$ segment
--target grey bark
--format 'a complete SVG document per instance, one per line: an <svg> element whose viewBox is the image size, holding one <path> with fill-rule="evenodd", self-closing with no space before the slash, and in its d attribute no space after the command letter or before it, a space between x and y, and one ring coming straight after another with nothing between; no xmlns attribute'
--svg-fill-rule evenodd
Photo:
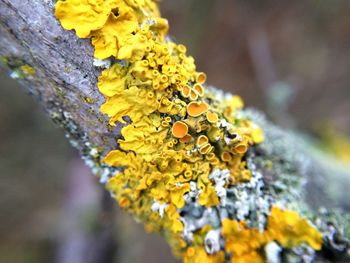
<svg viewBox="0 0 350 263"><path fill-rule="evenodd" d="M99 112L99 106L104 100L102 95L97 92L96 87L99 70L93 66L93 49L88 39L79 39L75 37L74 32L69 32L63 29L53 15L54 1L27 1L15 0L0 2L0 55L10 69L15 70L20 66L26 64L35 68L36 72L33 77L23 77L20 81L29 93L39 102L52 118L59 118L66 111L78 127L80 131L85 133L91 143L98 146L104 151L116 146L115 136L118 132L111 133L108 129L107 118ZM82 146L79 142L78 148L82 151Z"/></svg>
<svg viewBox="0 0 350 263"><path fill-rule="evenodd" d="M108 127L108 118L100 113L99 108L105 99L97 90L97 78L100 74L100 69L93 66L93 49L89 39L78 39L73 32L64 30L53 15L55 1L47 0L0 0L0 56L2 64L18 80L32 97L41 104L50 117L65 130L70 141L79 151L88 164L98 173L103 173L105 168L109 173L114 171L101 165L101 157L110 150L117 148L117 140L120 136L121 124L113 128ZM337 230L330 234L322 251L319 255L320 260L327 262L326 259L349 260L349 223L345 213L335 211L334 207L339 207L348 210L350 206L350 197L348 191L350 187L350 172L348 167L339 165L336 160L316 150L313 146L312 141L301 134L281 129L266 121L262 114L251 109L242 113L248 115L264 129L266 138L263 144L250 150L249 155L255 157L256 167L263 175L271 195L278 196L303 205L312 218L321 218L325 223L329 222ZM23 74L20 67L24 65L29 65L35 69L34 76ZM268 161L273 161L273 167L271 171L266 171L264 164ZM324 232L331 231L330 226L324 223ZM92 153L97 150L98 154ZM320 210L321 206L326 208Z"/></svg>

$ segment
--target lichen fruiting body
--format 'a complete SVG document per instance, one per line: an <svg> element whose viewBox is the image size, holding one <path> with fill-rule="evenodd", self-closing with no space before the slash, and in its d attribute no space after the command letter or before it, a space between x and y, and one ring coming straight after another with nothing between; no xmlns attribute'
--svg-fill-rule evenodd
<svg viewBox="0 0 350 263"><path fill-rule="evenodd" d="M239 192L237 187L248 184L253 188L251 181L263 183L248 167L244 157L249 147L263 141L263 132L255 123L239 114L244 102L237 96L224 95L205 87L206 74L196 71L194 59L186 54L186 47L167 38L168 25L166 19L160 17L156 1L148 0L68 0L57 2L55 14L65 29L74 29L78 37L90 38L95 50L95 57L99 60L109 59L107 68L103 70L98 81L98 90L107 98L100 111L110 117L110 126L130 120L121 130L122 138L118 140L119 148L108 153L105 159L106 164L122 168L106 182L106 187L122 208L133 214L138 220L144 223L147 230L161 232L168 240L175 254L183 257L185 262L225 262L228 258L233 262L259 262L265 260L264 247L273 241L286 248L305 243L314 249L320 249L322 241L320 233L305 219L299 217L298 213L280 208L265 200L262 192L259 197L266 206L266 214L262 216L262 230L252 227L254 220L249 218L249 207L239 207L239 202L233 196Z"/></svg>

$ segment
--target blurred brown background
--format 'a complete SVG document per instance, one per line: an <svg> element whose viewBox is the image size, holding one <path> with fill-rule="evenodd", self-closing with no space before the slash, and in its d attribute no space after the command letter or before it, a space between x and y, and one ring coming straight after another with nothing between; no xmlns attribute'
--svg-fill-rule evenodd
<svg viewBox="0 0 350 263"><path fill-rule="evenodd" d="M171 36L178 42L185 44L196 59L199 70L208 73L208 83L242 96L247 106L255 107L264 111L277 123L288 128L296 128L309 133L322 140L326 135L342 133L345 137L350 135L350 0L275 1L191 0L162 0L161 5L163 16L169 19ZM93 254L102 254L106 257L99 262L175 262L170 256L169 247L157 236L144 233L143 228L109 202L102 189L81 162L77 154L66 142L63 132L50 122L41 109L15 82L2 73L0 80L0 262L20 263L65 262L75 256L75 263L81 262L78 253L84 254L84 262L92 262Z"/></svg>

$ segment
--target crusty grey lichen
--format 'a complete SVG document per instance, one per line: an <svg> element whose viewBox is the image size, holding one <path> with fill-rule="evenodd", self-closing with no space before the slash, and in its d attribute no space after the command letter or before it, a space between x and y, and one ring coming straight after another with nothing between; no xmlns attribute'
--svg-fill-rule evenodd
<svg viewBox="0 0 350 263"><path fill-rule="evenodd" d="M324 243L321 252L316 253L305 246L301 246L294 249L285 249L281 251L281 262L287 262L307 262L334 262L350 262L350 216L348 212L334 207L336 202L328 195L319 196L319 193L326 192L323 188L328 186L324 182L329 176L322 174L330 171L326 170L321 171L314 165L318 162L310 153L305 151L306 147L313 147L310 143L304 140L306 137L295 132L282 130L266 120L264 115L254 110L246 110L243 114L254 120L264 129L265 135L265 139L263 143L255 147L247 154L247 160L254 155L254 170L259 172L263 175L265 186L265 190L271 197L282 202L284 206L294 209L296 208L311 220L324 235ZM321 199L324 205L320 207L319 202L314 202L315 198ZM317 170L318 180L315 180L315 174Z"/></svg>
<svg viewBox="0 0 350 263"><path fill-rule="evenodd" d="M98 147L92 145L86 133L80 130L72 118L71 114L65 111L55 103L56 105L50 113L51 119L61 127L65 131L65 135L68 140L72 146L80 151L81 157L84 161L87 166L90 167L93 174L100 178L100 181L103 183L110 177L116 174L117 168L112 167L107 165L103 162L103 157L101 152Z"/></svg>

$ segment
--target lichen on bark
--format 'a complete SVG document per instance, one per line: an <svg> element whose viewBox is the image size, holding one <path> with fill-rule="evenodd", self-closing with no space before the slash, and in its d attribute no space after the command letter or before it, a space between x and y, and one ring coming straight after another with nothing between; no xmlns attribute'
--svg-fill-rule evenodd
<svg viewBox="0 0 350 263"><path fill-rule="evenodd" d="M43 3L35 0L28 3L28 8L36 8L39 14L32 14L28 10L19 8L20 1L1 1L1 25L0 29L5 41L0 44L0 52L4 58L19 58L25 64L34 68L36 73L34 78L24 77L19 79L43 105L49 113L70 135L71 140L97 172L106 167L109 173L103 180L114 174L114 170L101 164L102 157L112 149L117 147L116 139L120 138L123 125L119 124L115 127L108 126L106 117L100 113L98 108L102 103L103 99L96 89L96 77L100 74L100 70L93 67L93 51L88 41L78 40L71 33L62 31L53 16L53 2ZM227 212L232 218L248 220L251 228L264 228L270 205L278 201L280 206L299 210L301 214L309 218L323 234L323 247L320 253L315 255L313 250L304 245L294 248L286 248L277 256L286 260L309 257L323 259L331 258L346 259L349 245L344 229L348 229L347 222L331 211L335 201L326 190L322 180L329 180L325 173L317 168L318 160L307 150L308 146L300 135L284 131L268 123L259 113L243 110L238 113L240 118L248 118L264 129L265 141L259 145L252 146L243 157L254 180L236 185L226 199L231 206ZM210 211L206 208L195 205L184 208L183 214L187 221L197 225L201 218L191 213L197 213L214 218L218 217L219 221L208 222L217 230L220 226L220 218L226 218L225 214L217 214L217 209ZM192 233L201 245L205 245L205 240L199 241L208 235L214 241L216 236L208 229L201 233ZM311 198L315 196L328 206L326 211L314 212L313 208L320 205ZM196 247L203 258L207 258L214 244L207 241L211 245L204 248ZM189 261L193 251L190 245L186 252ZM21 19L17 20L10 16L19 11ZM161 203L157 202L156 212L161 213ZM5 45L6 41L14 42L12 47ZM32 35L28 34L23 28L27 28ZM221 243L218 250L224 251ZM53 28L49 33L47 25ZM218 254L217 260L224 259ZM267 252L264 257L269 260ZM88 102L83 98L91 98ZM54 56L48 57L51 52ZM32 22L37 22L34 27Z"/></svg>

